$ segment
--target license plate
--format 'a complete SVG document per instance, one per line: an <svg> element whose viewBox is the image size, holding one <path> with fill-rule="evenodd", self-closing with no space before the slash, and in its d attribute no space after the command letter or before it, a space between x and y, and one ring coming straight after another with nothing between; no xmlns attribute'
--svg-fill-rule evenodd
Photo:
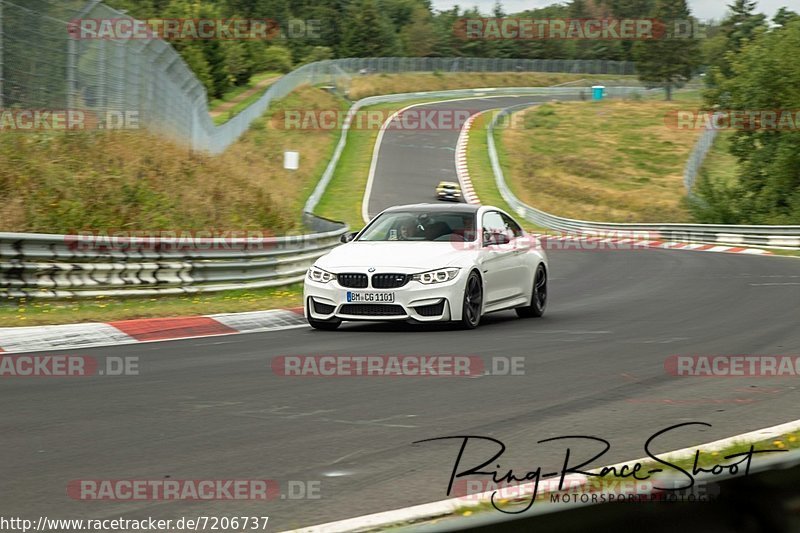
<svg viewBox="0 0 800 533"><path fill-rule="evenodd" d="M347 303L394 303L394 293L390 292L355 292L347 291Z"/></svg>

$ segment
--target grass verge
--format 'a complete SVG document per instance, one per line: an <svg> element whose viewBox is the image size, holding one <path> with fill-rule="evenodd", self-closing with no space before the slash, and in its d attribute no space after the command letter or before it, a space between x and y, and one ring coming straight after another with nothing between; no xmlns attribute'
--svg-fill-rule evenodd
<svg viewBox="0 0 800 533"><path fill-rule="evenodd" d="M497 188L488 150L488 127L494 116L494 112L490 111L482 114L475 119L470 132L467 147L467 162L470 178L477 194L482 204L496 206L513 215L515 212L513 208L505 202ZM503 146L499 143L497 130L495 130L495 143L500 161L504 174L509 171L508 164L509 158ZM528 232L543 233L545 229L535 225L520 216L515 217Z"/></svg>
<svg viewBox="0 0 800 533"><path fill-rule="evenodd" d="M4 327L45 325L84 322L106 322L126 319L204 315L219 313L252 311L276 308L297 307L302 306L302 284L298 283L286 287L246 290L239 290L216 293L178 296L78 299L53 301L38 299L21 299L0 303L0 326Z"/></svg>
<svg viewBox="0 0 800 533"><path fill-rule="evenodd" d="M699 175L707 175L711 182L716 184L720 183L731 184L735 183L737 175L738 163L735 156L730 152L731 144L735 132L727 130L719 133L701 168Z"/></svg>
<svg viewBox="0 0 800 533"><path fill-rule="evenodd" d="M791 257L800 257L800 250L792 250L772 248L764 248L776 255L786 256Z"/></svg>
<svg viewBox="0 0 800 533"><path fill-rule="evenodd" d="M0 171L0 231L55 233L69 233L86 229L121 230L268 230L279 233L298 229L301 207L330 157L338 137L335 131L307 131L276 129L270 125L270 117L286 108L325 109L344 107L345 102L322 90L306 87L277 102L265 117L253 123L252 128L222 155L214 156L198 153L143 132L108 132L45 134L32 133L0 136L0 157L4 162ZM296 149L301 153L301 168L297 171L283 170L283 150Z"/></svg>
<svg viewBox="0 0 800 533"><path fill-rule="evenodd" d="M255 91L244 98L240 101L231 104L232 107L223 111L219 111L212 114L212 119L217 126L225 123L233 118L253 104L262 97L263 93L269 88L270 83L259 90ZM272 82L276 82L278 78L275 78Z"/></svg>
<svg viewBox="0 0 800 533"><path fill-rule="evenodd" d="M246 84L235 87L227 92L220 98L213 98L208 104L208 112L214 112L218 108L229 102L236 101L240 101L241 96L260 84L261 82L283 76L280 72L272 71L256 73Z"/></svg>
<svg viewBox="0 0 800 533"><path fill-rule="evenodd" d="M513 214L514 210L504 201L497 188L488 153L488 126L493 116L492 112L486 112L475 119L472 127L467 148L467 160L471 180L482 203L499 207ZM734 179L736 174L736 159L729 153L728 148L732 134L723 132L710 152L703 167L711 179L720 180ZM510 171L510 155L502 143L499 130L495 130L495 143L503 172L507 176ZM527 231L545 234L557 234L557 232L538 226L518 216L517 219ZM792 257L800 257L800 250L792 250L773 248L762 248L776 255Z"/></svg>
<svg viewBox="0 0 800 533"><path fill-rule="evenodd" d="M0 140L0 154L7 157L0 179L0 230L57 233L70 233L80 229L131 230L264 230L279 232L301 231L298 214L327 163L338 139L338 132L274 129L269 118L283 109L346 107L344 102L321 90L304 87L280 102L241 139L224 154L215 157L198 154L143 133L3 136ZM302 289L300 284L290 287L186 296L73 299L69 300L11 299L0 301L0 327L26 326L169 316L182 316L300 306ZM282 151L295 148L301 152L301 169L295 172L283 170Z"/></svg>
<svg viewBox="0 0 800 533"><path fill-rule="evenodd" d="M665 117L688 106L699 106L700 102L689 99L673 102L647 100L588 102L564 104L547 104L516 114L509 127L498 129L501 150L515 157L504 157L509 185L523 202L557 215L571 218L617 222L680 222L692 219L685 204L685 190L683 184L683 168L700 132L681 130L667 126Z"/></svg>

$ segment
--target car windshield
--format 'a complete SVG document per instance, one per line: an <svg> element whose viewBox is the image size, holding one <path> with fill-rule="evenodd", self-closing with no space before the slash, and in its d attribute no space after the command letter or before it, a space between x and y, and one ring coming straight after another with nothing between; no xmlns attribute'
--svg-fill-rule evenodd
<svg viewBox="0 0 800 533"><path fill-rule="evenodd" d="M475 213L450 211L394 211L384 213L371 223L359 237L357 241L406 241L415 242L474 241L476 237Z"/></svg>

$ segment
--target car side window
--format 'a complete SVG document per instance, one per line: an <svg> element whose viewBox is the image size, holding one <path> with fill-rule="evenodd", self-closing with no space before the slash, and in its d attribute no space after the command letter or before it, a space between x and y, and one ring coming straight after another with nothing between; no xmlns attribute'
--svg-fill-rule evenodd
<svg viewBox="0 0 800 533"><path fill-rule="evenodd" d="M491 236L499 234L506 235L510 239L512 238L511 234L508 230L504 221L500 213L495 211L489 211L483 215L483 221L482 225L483 239L484 243L496 240Z"/></svg>
<svg viewBox="0 0 800 533"><path fill-rule="evenodd" d="M507 230L505 224L499 212L493 211L489 211L483 215L483 222L482 227L485 234L503 233Z"/></svg>
<svg viewBox="0 0 800 533"><path fill-rule="evenodd" d="M501 216L506 226L507 230L511 232L515 238L522 237L524 233L520 226L511 218L507 215L501 214Z"/></svg>

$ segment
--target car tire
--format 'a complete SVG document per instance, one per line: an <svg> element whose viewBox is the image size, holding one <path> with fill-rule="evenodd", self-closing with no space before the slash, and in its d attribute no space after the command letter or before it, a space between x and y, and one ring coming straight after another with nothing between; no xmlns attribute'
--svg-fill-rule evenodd
<svg viewBox="0 0 800 533"><path fill-rule="evenodd" d="M534 279L531 300L531 305L515 309L519 318L541 318L545 313L547 302L547 271L544 264L540 264L537 268Z"/></svg>
<svg viewBox="0 0 800 533"><path fill-rule="evenodd" d="M468 277L465 285L464 296L462 306L462 316L460 324L463 329L476 329L480 323L483 303L483 288L481 279L477 272L472 271Z"/></svg>
<svg viewBox="0 0 800 533"><path fill-rule="evenodd" d="M308 317L308 322L311 327L315 329L327 331L331 331L336 330L340 326L342 322L340 319L320 320L315 319L311 317Z"/></svg>

